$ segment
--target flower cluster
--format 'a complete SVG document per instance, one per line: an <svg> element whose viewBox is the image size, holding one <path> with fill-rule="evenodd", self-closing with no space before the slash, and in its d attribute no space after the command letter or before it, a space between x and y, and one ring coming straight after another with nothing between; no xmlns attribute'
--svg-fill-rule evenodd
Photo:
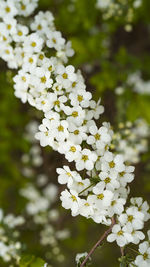
<svg viewBox="0 0 150 267"><path fill-rule="evenodd" d="M137 244L142 240L143 240L145 236L142 231L139 230L143 229L144 223L150 219L149 206L146 200L143 203L143 200L140 196L139 198L131 198L130 200L131 204L130 206L126 208L125 212L118 216L116 218L117 223L113 226L112 231L112 233L107 237L107 241L112 242L116 240L118 246L123 247L129 243Z"/></svg>
<svg viewBox="0 0 150 267"><path fill-rule="evenodd" d="M150 265L150 231L149 229L147 233L148 237L148 240L143 242L139 244L138 253L140 255L136 256L135 261L131 262L130 266L133 267L131 266L142 267L149 267Z"/></svg>
<svg viewBox="0 0 150 267"><path fill-rule="evenodd" d="M18 0L15 1L7 0L3 4L7 5L7 17L1 14L2 24L5 30L0 34L1 48L0 57L5 60L10 68L20 68L14 79L15 94L22 102L26 102L40 110L44 113L44 117L38 131L35 136L40 142L42 147L49 146L60 153L74 166L75 170L71 170L67 165L57 169L59 184L66 184L67 188L61 194L62 206L66 209L70 209L73 216L81 215L87 218L92 218L95 222L110 225L112 217L116 217L117 224L113 227L112 232L108 238L108 242L116 240L119 246L123 246L130 242L137 244L145 237L140 230L143 228L144 222L149 219L148 212L148 204L143 202L138 206L141 201L137 200L131 199L131 206L125 209L125 205L130 191L128 184L133 181L134 177L133 172L135 167L127 165L123 156L118 153L112 152L111 147L113 132L108 122L103 122L101 126L97 127L96 122L105 109L100 104L100 100L96 103L92 98L91 93L86 91L84 80L80 71L76 71L72 65L65 65L68 57L74 55L70 42L66 42L61 33L55 30L53 15L49 12L39 12L33 19L29 27L19 24L15 19ZM27 209L32 215L48 209L48 202L52 196L53 189L48 187L43 191L44 199L31 187L21 192L30 200ZM11 22L9 26L8 21Z"/></svg>
<svg viewBox="0 0 150 267"><path fill-rule="evenodd" d="M140 7L142 3L142 0L135 0L131 1L125 0L120 1L108 0L97 0L96 5L96 7L102 11L103 15L103 19L106 20L110 19L110 18L114 17L117 19L124 16L126 23L125 29L129 32L132 28L131 24L133 20L134 16L134 9L136 9Z"/></svg>
<svg viewBox="0 0 150 267"><path fill-rule="evenodd" d="M19 232L16 228L24 223L24 218L21 216L17 216L16 218L13 214L9 214L4 216L3 211L4 210L0 209L0 258L2 258L4 262L8 262L13 261L18 262L20 258L20 252L22 248L22 245L19 240Z"/></svg>
<svg viewBox="0 0 150 267"><path fill-rule="evenodd" d="M123 154L125 160L129 162L130 163L138 163L140 160L140 155L148 150L148 139L150 135L150 130L149 126L146 121L142 119L138 119L133 123L131 122L121 123L118 125L119 131L114 134L111 148L114 149Z"/></svg>
<svg viewBox="0 0 150 267"><path fill-rule="evenodd" d="M69 237L70 233L67 229L60 230L58 223L61 218L59 213L55 206L58 199L58 188L54 183L49 183L47 175L43 173L44 166L44 162L41 156L41 148L38 143L34 136L38 129L38 124L35 120L28 123L26 127L24 136L26 140L27 140L31 147L29 153L23 154L22 159L23 170L22 171L23 175L31 180L25 183L24 187L20 189L20 195L24 197L27 201L25 206L26 214L31 225L35 224L38 228L39 236L39 241L41 245L45 248L45 254L46 258L54 260L54 258L56 262L62 262L65 258L61 251L59 244L59 241L63 240ZM37 167L43 172L37 175ZM50 246L50 252L48 252Z"/></svg>
<svg viewBox="0 0 150 267"><path fill-rule="evenodd" d="M150 93L150 81L144 81L141 76L141 72L139 71L136 72L131 74L130 74L127 81L127 85L131 86L135 92L137 92L139 94L144 94L149 95Z"/></svg>

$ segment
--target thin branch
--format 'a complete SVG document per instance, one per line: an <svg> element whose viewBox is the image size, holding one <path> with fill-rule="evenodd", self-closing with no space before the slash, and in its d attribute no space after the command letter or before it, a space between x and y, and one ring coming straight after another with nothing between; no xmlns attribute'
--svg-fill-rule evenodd
<svg viewBox="0 0 150 267"><path fill-rule="evenodd" d="M80 192L79 191L79 195L80 195L88 189L94 185L94 183L93 183L87 187Z"/></svg>
<svg viewBox="0 0 150 267"><path fill-rule="evenodd" d="M124 248L122 247L120 247L121 255L123 258L124 254Z"/></svg>
<svg viewBox="0 0 150 267"><path fill-rule="evenodd" d="M112 219L112 223L111 225L104 233L97 242L92 248L88 254L85 258L84 260L80 266L80 267L84 267L90 257L98 246L100 246L103 241L108 235L111 231L112 229L112 228L116 222L115 221L114 216Z"/></svg>

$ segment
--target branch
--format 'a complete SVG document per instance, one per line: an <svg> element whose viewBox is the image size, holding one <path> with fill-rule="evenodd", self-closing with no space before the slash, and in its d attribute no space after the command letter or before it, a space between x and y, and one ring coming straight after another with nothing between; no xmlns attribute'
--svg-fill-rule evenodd
<svg viewBox="0 0 150 267"><path fill-rule="evenodd" d="M124 254L124 248L122 247L120 247L121 255L123 258Z"/></svg>
<svg viewBox="0 0 150 267"><path fill-rule="evenodd" d="M115 221L114 216L112 219L112 223L111 225L104 233L97 242L92 248L88 254L85 258L81 265L79 266L81 267L85 266L85 265L87 262L89 258L93 253L98 246L100 246L100 245L103 241L108 235L111 231L112 229L112 228L116 222Z"/></svg>

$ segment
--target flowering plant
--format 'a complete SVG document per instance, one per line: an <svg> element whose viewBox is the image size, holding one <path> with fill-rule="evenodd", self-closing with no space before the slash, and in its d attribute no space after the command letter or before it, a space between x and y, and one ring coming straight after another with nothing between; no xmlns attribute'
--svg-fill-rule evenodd
<svg viewBox="0 0 150 267"><path fill-rule="evenodd" d="M14 0L1 0L0 5L0 57L7 63L8 67L16 72L13 78L15 96L24 103L28 102L32 106L41 111L43 118L41 123L35 133L35 137L43 148L47 146L65 156L66 164L57 168L58 178L58 183L64 186L60 196L63 208L70 210L73 217L80 215L97 223L106 225L108 228L89 253L77 255L76 260L79 267L86 266L93 252L106 238L108 242L116 242L121 251L121 262L133 266L148 266L150 262L149 241L140 242L146 237L142 231L144 225L150 218L149 205L141 196L129 198L130 190L129 184L134 180L134 167L131 165L139 160L139 153L146 151L146 143L141 145L136 152L131 148L130 143L132 136L123 140L123 136L127 132L122 130L118 134L114 132L109 122L101 122L101 114L105 111L99 100L93 100L91 92L87 91L84 79L80 70L76 71L73 65L67 65L68 59L74 55L74 51L71 46L71 42L65 40L60 31L56 30L52 13L40 11L27 22L27 17L32 14L37 6L37 0L28 1ZM47 185L44 178L39 181L47 187L39 191L30 184L19 192L29 201L26 207L28 214L33 216L33 220L38 224L46 225L41 232L41 241L42 245L56 243L60 236L68 237L69 233L57 232L55 237L53 227L47 224L52 217L58 214L49 214L48 209L55 199L58 191L55 185ZM130 125L132 133L136 132L135 142L140 138L146 138L149 133L149 127L141 120L146 129L144 133L140 131L140 122L136 121L134 126ZM135 259L126 257L124 249L131 243L139 246L139 255ZM35 155L34 164L40 165L41 157L37 155L40 148L34 148L31 154ZM50 233L53 241L47 240L46 235ZM27 168L23 174L28 173Z"/></svg>

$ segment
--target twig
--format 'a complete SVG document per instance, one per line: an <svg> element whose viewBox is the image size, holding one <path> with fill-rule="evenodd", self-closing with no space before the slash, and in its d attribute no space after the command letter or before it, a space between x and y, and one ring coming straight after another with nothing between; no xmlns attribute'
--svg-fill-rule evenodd
<svg viewBox="0 0 150 267"><path fill-rule="evenodd" d="M111 231L112 229L112 228L116 222L115 221L114 216L112 219L112 223L111 225L104 233L97 242L92 248L88 254L85 258L81 265L79 266L81 267L85 266L85 265L90 257L98 246L99 246L108 235Z"/></svg>
<svg viewBox="0 0 150 267"><path fill-rule="evenodd" d="M87 187L80 192L79 191L79 195L80 195L88 189L94 185L94 183L93 183Z"/></svg>
<svg viewBox="0 0 150 267"><path fill-rule="evenodd" d="M122 247L120 247L121 255L123 258L124 254L124 248Z"/></svg>

